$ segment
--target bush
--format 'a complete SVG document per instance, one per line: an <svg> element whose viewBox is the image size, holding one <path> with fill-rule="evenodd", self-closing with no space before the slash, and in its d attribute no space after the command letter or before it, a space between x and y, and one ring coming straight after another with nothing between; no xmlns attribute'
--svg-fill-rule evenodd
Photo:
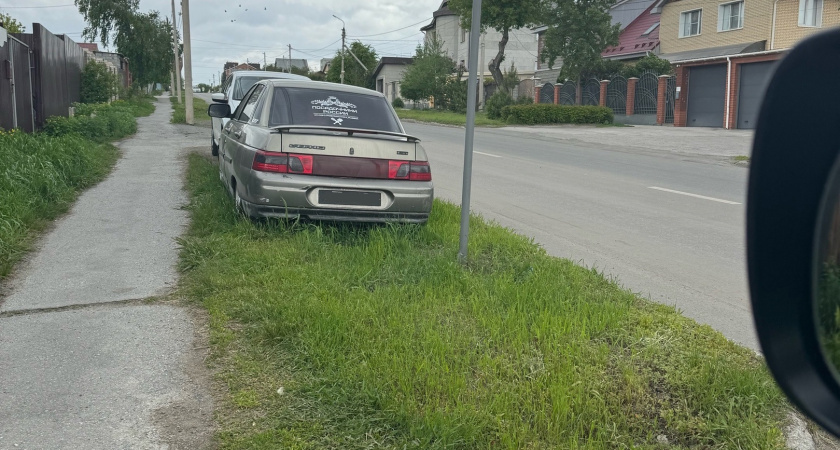
<svg viewBox="0 0 840 450"><path fill-rule="evenodd" d="M533 97L529 96L521 96L516 100L515 104L518 105L529 105L534 104L534 100Z"/></svg>
<svg viewBox="0 0 840 450"><path fill-rule="evenodd" d="M143 113L146 109L124 101L118 101L111 104L102 103L96 104L77 104L75 117L67 117L55 116L47 118L44 128L45 133L52 136L76 135L93 141L102 142L118 139L134 134L137 128L135 117L139 113Z"/></svg>
<svg viewBox="0 0 840 450"><path fill-rule="evenodd" d="M392 106L396 109L405 107L405 103L399 96L392 101Z"/></svg>
<svg viewBox="0 0 840 450"><path fill-rule="evenodd" d="M112 73L104 63L91 61L86 64L81 76L81 103L101 103L106 102L118 92L118 78L116 74Z"/></svg>
<svg viewBox="0 0 840 450"><path fill-rule="evenodd" d="M507 106L502 109L502 118L510 123L519 124L601 124L613 122L613 112L610 108L598 106L576 106L545 104L535 104L531 105L515 105Z"/></svg>
<svg viewBox="0 0 840 450"><path fill-rule="evenodd" d="M487 101L485 109L488 118L493 119L502 119L502 109L508 106L514 104L514 100L508 92L502 89L498 89Z"/></svg>

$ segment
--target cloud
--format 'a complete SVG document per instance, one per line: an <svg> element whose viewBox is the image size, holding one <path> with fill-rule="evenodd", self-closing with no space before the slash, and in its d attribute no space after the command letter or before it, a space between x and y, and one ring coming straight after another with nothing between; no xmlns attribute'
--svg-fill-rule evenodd
<svg viewBox="0 0 840 450"><path fill-rule="evenodd" d="M270 64L276 57L288 57L288 44L292 45L292 58L306 58L312 67L317 66L323 57L332 57L340 47L341 22L331 16L336 15L344 20L349 42L359 40L374 47L381 56L411 56L422 37L419 28L432 19L432 13L440 6L440 0L397 1L393 0L287 0L279 1L257 0L191 0L190 5L191 39L193 47L193 83L209 82L213 75L217 76L226 61L263 63L263 53ZM11 14L31 29L33 21L40 23L56 34L66 33L77 42L81 42L81 32L86 24L74 6L55 8L31 8L38 6L70 4L73 0L27 0L27 8L2 8L20 3L0 0L0 11ZM171 3L167 0L140 0L140 12L154 10L171 17ZM395 30L412 24L417 24L402 30L376 36L370 36Z"/></svg>

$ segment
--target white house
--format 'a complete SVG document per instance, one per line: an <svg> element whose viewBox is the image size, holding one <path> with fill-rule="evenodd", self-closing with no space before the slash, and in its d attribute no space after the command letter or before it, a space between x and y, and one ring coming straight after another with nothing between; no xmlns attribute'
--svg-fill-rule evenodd
<svg viewBox="0 0 840 450"><path fill-rule="evenodd" d="M461 27L458 15L448 8L448 0L443 0L438 10L434 12L432 22L420 29L426 34L426 42L436 37L441 41L445 51L455 62L463 67L465 71L469 70L468 64L469 58L469 30ZM529 78L533 75L538 56L537 51L537 40L531 29L518 29L509 31L509 38L505 50L505 59L502 65L502 69L507 70L513 62L521 79ZM484 46L484 58L479 63L479 71L484 67L485 76L489 76L488 65L498 51L498 46L503 34L493 29L488 29L481 35L481 41Z"/></svg>

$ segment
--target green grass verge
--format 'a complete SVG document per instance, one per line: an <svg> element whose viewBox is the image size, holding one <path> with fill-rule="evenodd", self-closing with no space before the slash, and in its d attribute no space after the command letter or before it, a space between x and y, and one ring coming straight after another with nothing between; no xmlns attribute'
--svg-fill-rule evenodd
<svg viewBox="0 0 840 450"><path fill-rule="evenodd" d="M96 143L75 135L53 137L43 133L34 135L14 131L0 133L0 209L0 280L8 275L13 267L31 247L39 231L43 230L51 220L68 210L81 191L101 181L110 171L118 156L118 150L110 144Z"/></svg>
<svg viewBox="0 0 840 450"><path fill-rule="evenodd" d="M741 155L733 157L733 161L738 162L750 162L751 158L748 156Z"/></svg>
<svg viewBox="0 0 840 450"><path fill-rule="evenodd" d="M221 448L593 448L783 448L779 424L786 404L760 359L715 331L683 317L672 308L652 304L617 286L599 273L550 256L531 241L476 217L471 220L470 264L463 268L457 262L459 208L437 200L427 226L365 226L336 224L254 223L238 217L219 180L214 162L195 154L189 158L188 179L192 225L183 239L180 266L183 274L179 294L207 308L210 316L211 359L224 395L217 407ZM658 435L666 435L671 446L657 444Z"/></svg>
<svg viewBox="0 0 840 450"><path fill-rule="evenodd" d="M396 111L400 119L407 119L426 122L450 125L466 126L466 114L462 114L448 111L426 110L398 109ZM476 126L497 127L506 125L504 121L499 120L489 119L483 112L478 112L475 121Z"/></svg>
<svg viewBox="0 0 840 450"><path fill-rule="evenodd" d="M209 123L211 119L207 113L208 105L205 101L193 95L193 107L195 123L197 124L204 123ZM171 119L171 123L175 123L186 124L185 102L179 103L176 96L169 97L173 107L173 114Z"/></svg>

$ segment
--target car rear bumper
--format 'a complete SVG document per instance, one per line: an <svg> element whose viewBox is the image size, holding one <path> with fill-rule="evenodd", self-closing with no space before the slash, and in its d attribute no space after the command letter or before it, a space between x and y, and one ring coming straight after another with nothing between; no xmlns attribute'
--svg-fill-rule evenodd
<svg viewBox="0 0 840 450"><path fill-rule="evenodd" d="M319 220L422 223L427 221L431 210L434 195L433 182L426 182L395 180L376 180L326 177L258 172L253 171L242 198L246 210L252 217L264 217L287 218L306 217ZM322 205L318 203L318 190L364 191L381 193L382 201L379 207L372 207L345 205Z"/></svg>

